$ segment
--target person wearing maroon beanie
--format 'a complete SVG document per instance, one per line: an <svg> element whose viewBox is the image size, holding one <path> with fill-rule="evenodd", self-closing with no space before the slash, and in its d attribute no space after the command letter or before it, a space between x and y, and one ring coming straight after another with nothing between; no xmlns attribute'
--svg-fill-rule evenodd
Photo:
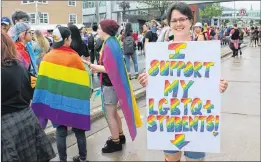
<svg viewBox="0 0 261 162"><path fill-rule="evenodd" d="M104 32L111 36L115 36L117 33L120 26L113 20L107 19L104 20L100 22L100 26L103 32Z"/></svg>
<svg viewBox="0 0 261 162"><path fill-rule="evenodd" d="M119 116L117 112L117 105L119 100L118 97L117 88L120 87L121 89L125 88L120 86L124 85L117 82L115 82L115 78L121 75L118 73L119 69L124 71L125 65L123 59L123 54L119 42L115 36L117 33L120 26L113 20L107 20L100 21L99 27L97 32L102 40L104 40L103 46L101 50L100 56L100 60L99 65L83 60L89 67L93 72L100 72L101 84L102 90L101 94L107 120L111 133L111 137L107 140L104 148L102 148L102 153L111 153L122 150L122 145L126 143L126 139L123 133L121 118ZM116 58L115 61L109 61L112 58ZM116 61L120 66L118 67L114 62ZM125 78L127 78L127 72ZM114 87L115 84L118 87Z"/></svg>

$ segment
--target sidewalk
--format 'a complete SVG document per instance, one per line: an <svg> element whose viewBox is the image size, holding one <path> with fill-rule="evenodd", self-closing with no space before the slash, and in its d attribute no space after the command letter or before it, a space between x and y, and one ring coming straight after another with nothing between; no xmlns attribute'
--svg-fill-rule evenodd
<svg viewBox="0 0 261 162"><path fill-rule="evenodd" d="M91 101L91 121L93 122L98 119L104 116L103 115L103 114L101 106L101 100L100 96L99 96L94 99L94 97L95 91L90 101ZM136 99L140 99L139 98L144 96L146 92L146 89L139 84L137 80L133 79L131 82L133 86L134 92ZM45 130L46 134L50 136L54 136L55 134L55 130L52 126L49 120L46 130L45 128ZM231 54L232 52L228 46L221 49L221 58L225 57ZM242 48L246 47L246 44L244 44L240 47Z"/></svg>

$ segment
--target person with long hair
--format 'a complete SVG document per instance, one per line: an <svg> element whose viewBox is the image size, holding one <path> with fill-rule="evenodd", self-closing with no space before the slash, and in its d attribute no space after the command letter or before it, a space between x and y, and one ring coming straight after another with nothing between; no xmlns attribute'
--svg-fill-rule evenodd
<svg viewBox="0 0 261 162"><path fill-rule="evenodd" d="M105 145L102 149L102 153L110 153L122 150L122 145L126 143L126 139L123 133L121 118L119 116L117 112L117 107L118 101L121 108L124 114L126 122L128 126L132 140L134 140L136 136L137 132L136 128L142 126L140 116L135 98L133 94L133 90L130 82L129 81L127 73L122 55L122 51L119 42L115 36L119 29L119 25L113 20L106 19L100 22L99 26L98 31L99 36L104 40L103 46L101 50L100 57L100 65L92 64L91 62L85 61L93 72L100 72L100 79L102 91L101 95L103 108L109 127L111 133L111 137L107 140Z"/></svg>
<svg viewBox="0 0 261 162"><path fill-rule="evenodd" d="M82 56L86 59L89 59L90 53L89 55L89 50L87 46L82 39L79 29L78 30L77 26L73 25L68 25L68 27L71 32L71 37L72 41L70 45L71 48L78 53L81 58Z"/></svg>
<svg viewBox="0 0 261 162"><path fill-rule="evenodd" d="M37 67L39 66L42 59L44 55L50 51L50 45L48 40L44 37L43 33L39 30L35 30L34 32L34 36L35 40L33 44L35 50L36 60L37 58L36 63Z"/></svg>
<svg viewBox="0 0 261 162"><path fill-rule="evenodd" d="M41 161L46 162L50 160L56 156L53 150L52 146L34 113L32 111L30 107L30 103L33 93L31 85L30 76L27 70L22 63L17 52L14 44L9 36L5 33L1 33L1 151L2 161L23 161L32 162Z"/></svg>
<svg viewBox="0 0 261 162"><path fill-rule="evenodd" d="M130 81L132 78L131 79L130 66L130 59L132 59L134 66L135 75L135 79L139 78L138 77L138 65L137 56L135 48L135 41L133 37L133 30L131 24L132 23L127 23L125 27L123 47L125 62L126 60L126 66L128 74Z"/></svg>
<svg viewBox="0 0 261 162"><path fill-rule="evenodd" d="M66 140L68 127L72 127L72 130L75 134L79 150L79 156L75 156L73 159L74 162L86 161L87 155L87 150L85 132L86 131L90 130L90 98L91 92L89 71L88 73L78 53L71 48L71 31L66 27L59 27L53 30L53 34L54 40L53 49L45 55L39 67L39 73L36 86L34 92L32 103L32 109L40 121L43 128L45 128L47 124L47 120L50 120L56 129L56 140L59 157L62 162L67 161L67 152Z"/></svg>
<svg viewBox="0 0 261 162"><path fill-rule="evenodd" d="M168 20L169 23L172 31L175 36L174 38L174 42L187 41L192 41L190 33L190 29L192 25L193 18L193 14L191 9L190 9L189 5L183 2L179 2L174 4L169 8L167 16ZM188 162L189 161L203 161L206 155L206 153L200 152L193 152L185 151L184 154ZM181 152L178 151L164 150L165 157L165 161L180 161L181 157ZM144 72L138 78L139 81L141 85L146 86L147 86L148 82L148 74ZM220 83L219 88L221 93L223 93L226 89L228 85L227 81L223 79L220 79Z"/></svg>

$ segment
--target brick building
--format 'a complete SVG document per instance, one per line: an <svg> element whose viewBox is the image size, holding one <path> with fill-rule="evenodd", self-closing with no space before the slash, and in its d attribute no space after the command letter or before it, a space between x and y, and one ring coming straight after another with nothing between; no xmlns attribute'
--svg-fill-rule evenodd
<svg viewBox="0 0 261 162"><path fill-rule="evenodd" d="M71 22L75 24L82 24L82 1L74 1L70 0L64 1L53 1L39 0L35 1L33 0L11 1L5 0L3 1L2 2L2 17L5 16L11 18L12 14L17 10L21 10L28 13L31 17L30 24L34 25L39 24L37 25L59 24L66 24L69 22ZM37 18L37 14L38 12L38 16Z"/></svg>

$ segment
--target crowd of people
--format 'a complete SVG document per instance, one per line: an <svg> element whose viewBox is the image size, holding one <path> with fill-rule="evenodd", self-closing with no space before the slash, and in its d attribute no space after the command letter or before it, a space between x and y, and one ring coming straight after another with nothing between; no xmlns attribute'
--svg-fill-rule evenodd
<svg viewBox="0 0 261 162"><path fill-rule="evenodd" d="M124 29L117 35L120 26L113 20L103 20L98 24L92 26L92 32L88 33L84 27L79 30L75 25L71 24L67 26L57 26L52 33L48 31L31 30L29 22L30 18L26 12L16 11L12 16L12 21L6 17L1 18L2 27L1 38L1 91L2 95L1 114L2 127L1 144L2 161L49 161L56 156L51 145L44 131L46 120L51 120L56 130L57 148L60 161L67 161L66 144L67 131L68 127L72 127L77 139L79 154L72 159L76 162L87 161L87 146L85 134L91 128L87 124L90 119L87 108L90 108L90 98L92 90L90 83L92 73L98 73L100 77L102 104L111 134L110 138L105 142L105 146L100 150L104 153L111 153L122 150L126 140L122 127L122 123L117 111L117 104L121 106L132 140L136 137L137 133L136 129L142 126L141 119L130 81L132 77L130 70L130 61L132 60L134 64L135 78L145 87L148 83L147 72L140 74L137 59L137 49L142 51L146 55L145 45L149 42L194 41L201 41L219 39L223 38L224 33L206 24L197 23L193 26L193 13L187 3L177 2L170 7L166 16L161 24L154 20L143 25L143 32L134 32L131 23L127 23ZM240 48L239 38L240 32L235 24L229 35L230 42L234 47L233 57ZM181 151L164 150L165 161L181 161ZM185 152L186 160L204 160L206 154L198 152ZM219 87L222 94L227 88L228 82L221 77ZM77 121L71 113L78 111ZM75 99L80 100L82 104L78 104Z"/></svg>

